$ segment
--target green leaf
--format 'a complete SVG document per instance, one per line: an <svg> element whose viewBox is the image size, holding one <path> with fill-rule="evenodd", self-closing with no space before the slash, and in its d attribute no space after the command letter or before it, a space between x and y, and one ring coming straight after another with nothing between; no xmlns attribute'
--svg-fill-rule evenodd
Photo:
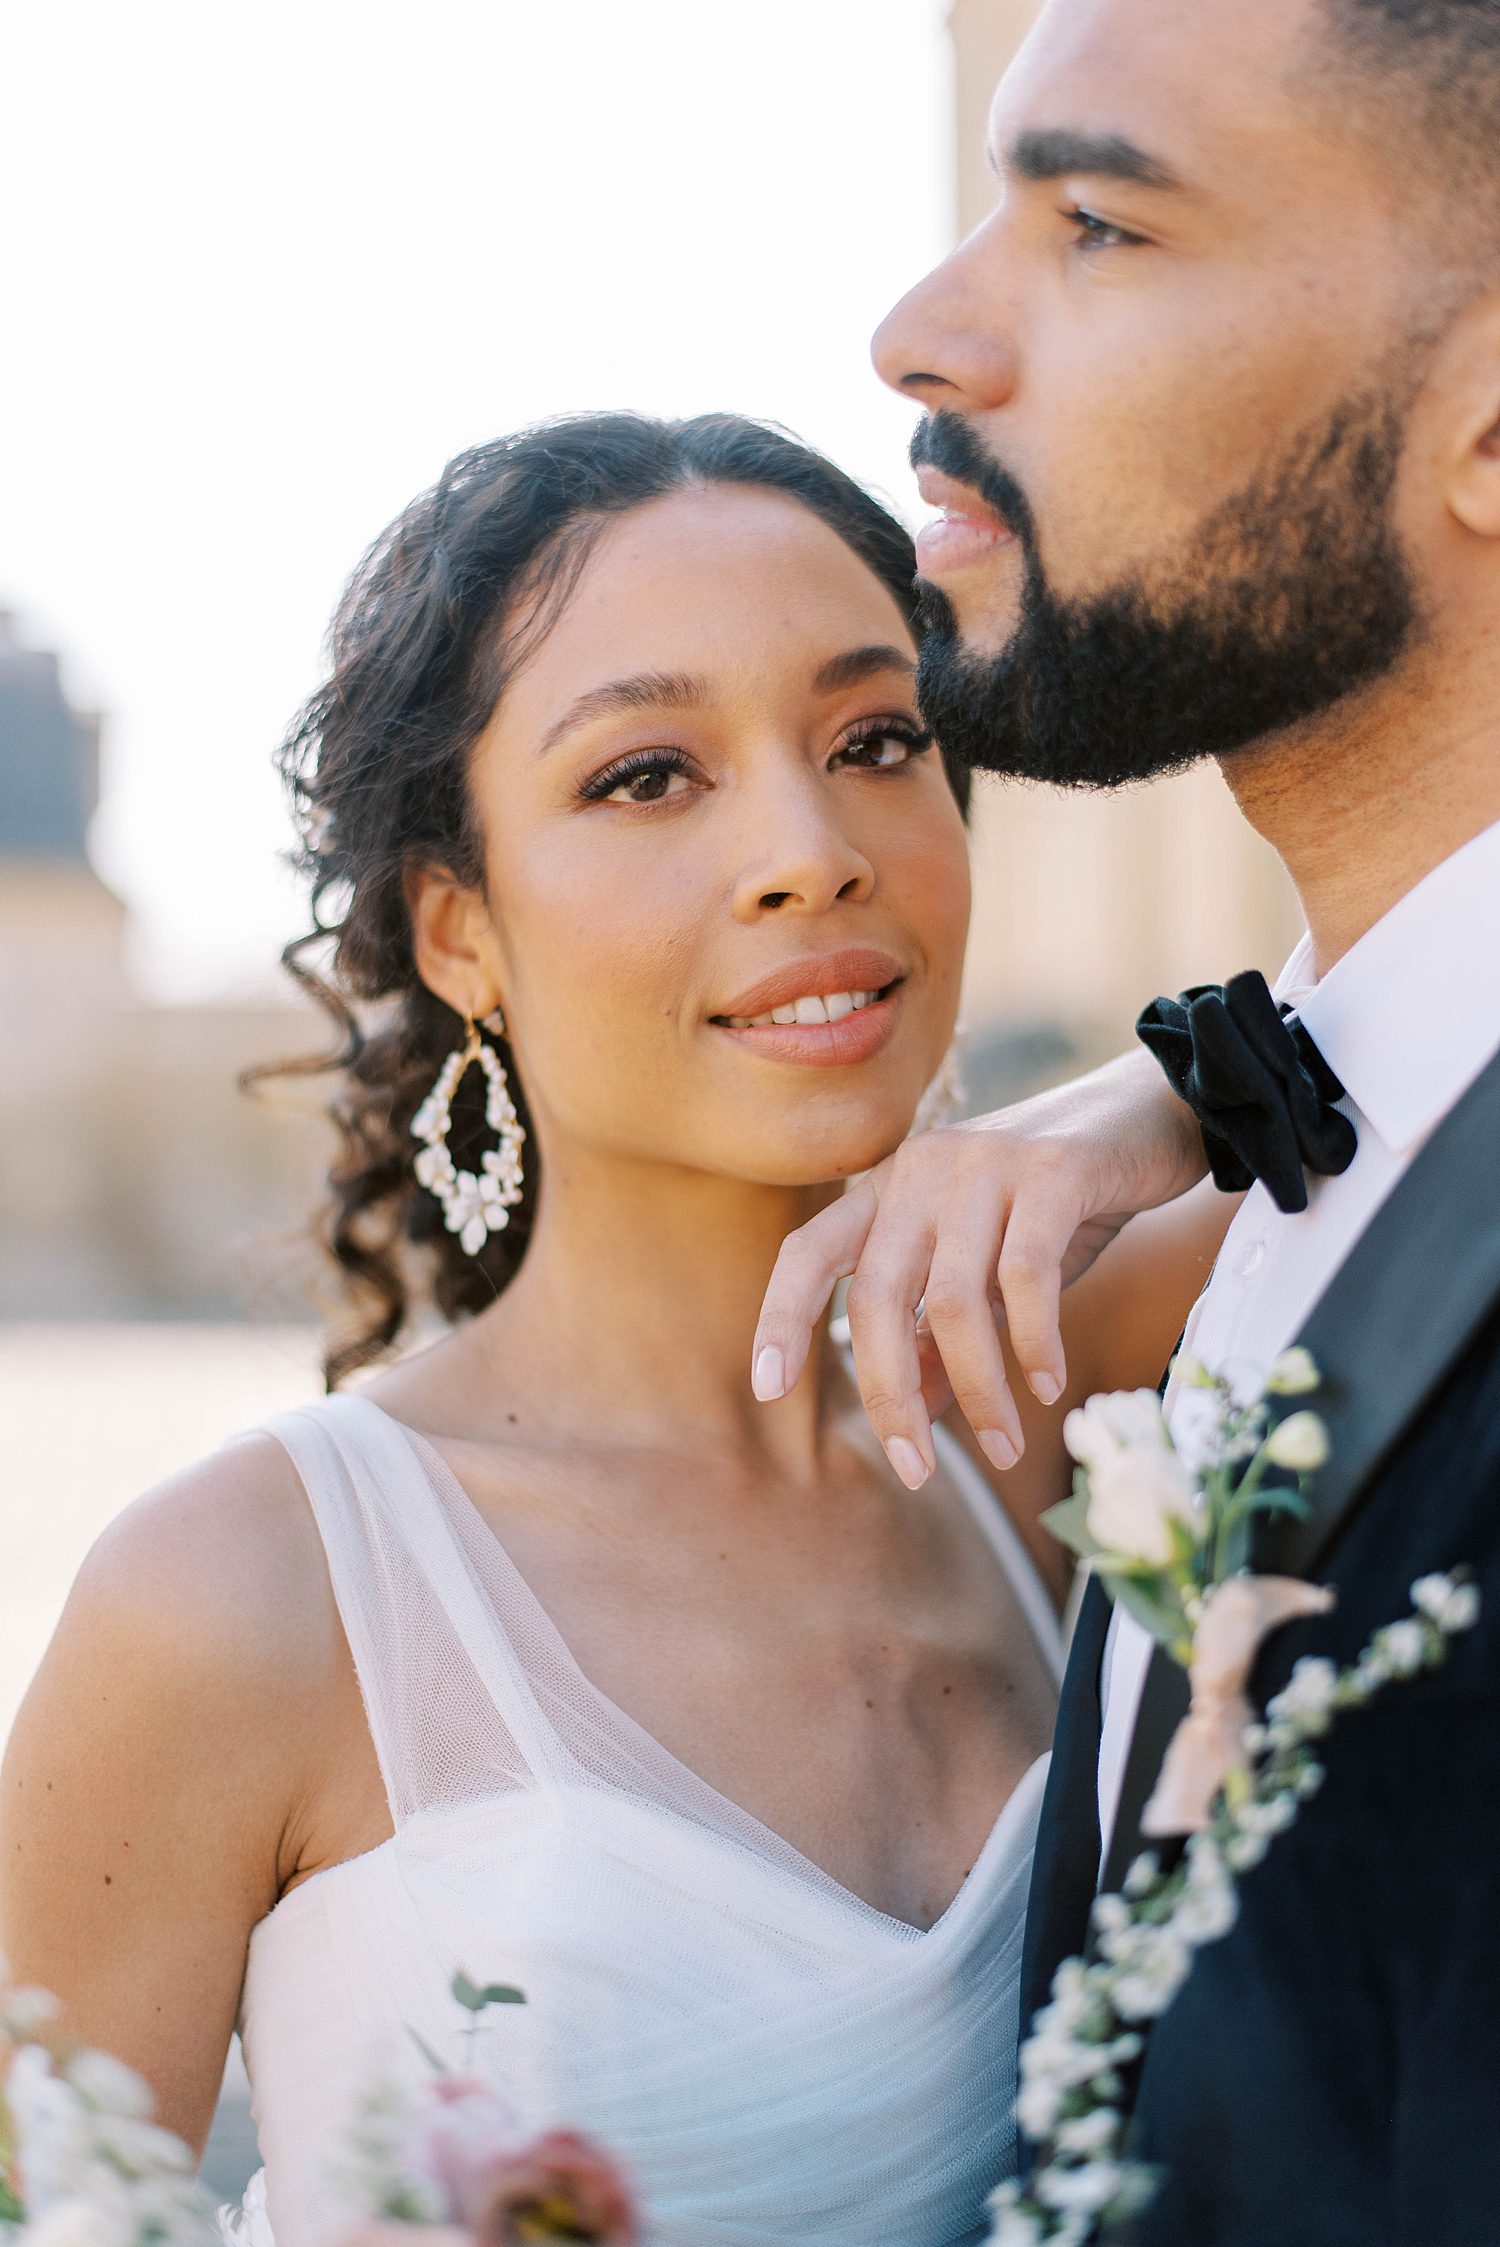
<svg viewBox="0 0 1500 2247"><path fill-rule="evenodd" d="M1243 1502L1243 1510L1247 1515L1256 1512L1285 1512L1299 1519L1304 1519L1311 1513L1311 1499L1300 1490L1287 1487L1271 1487L1260 1491Z"/></svg>
<svg viewBox="0 0 1500 2247"><path fill-rule="evenodd" d="M1062 1543L1082 1558L1091 1558L1103 1549L1087 1530L1088 1494L1086 1489L1047 1509L1041 1517L1042 1524Z"/></svg>
<svg viewBox="0 0 1500 2247"><path fill-rule="evenodd" d="M474 1984L466 1974L459 1972L454 1977L451 1988L452 1995L462 2007L476 2014L492 2005L513 2005L526 2003L525 1993L519 1989L508 1985L492 1984L481 1987Z"/></svg>

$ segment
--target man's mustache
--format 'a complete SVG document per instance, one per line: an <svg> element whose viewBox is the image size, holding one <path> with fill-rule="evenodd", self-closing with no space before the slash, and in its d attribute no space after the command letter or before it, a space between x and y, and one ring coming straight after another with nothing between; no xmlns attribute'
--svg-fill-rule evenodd
<svg viewBox="0 0 1500 2247"><path fill-rule="evenodd" d="M970 488L1004 527L1015 535L1028 555L1036 552L1034 518L1027 498L1018 481L987 452L962 416L949 408L925 416L914 432L908 453L913 468L928 465Z"/></svg>

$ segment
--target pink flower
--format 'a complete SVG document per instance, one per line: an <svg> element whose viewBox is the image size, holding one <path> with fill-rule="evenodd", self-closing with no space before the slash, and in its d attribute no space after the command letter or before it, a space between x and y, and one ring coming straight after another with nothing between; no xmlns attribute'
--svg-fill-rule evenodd
<svg viewBox="0 0 1500 2247"><path fill-rule="evenodd" d="M591 2242L591 2247L638 2247L639 2232L631 2195L614 2163L603 2151L575 2133L557 2130L526 2140L508 2106L491 2087L476 2078L449 2075L433 2082L434 2105L422 2124L421 2165L444 2198L446 2221L463 2226L482 2247L535 2247L551 2241Z"/></svg>
<svg viewBox="0 0 1500 2247"><path fill-rule="evenodd" d="M469 2219L470 2228L485 2247L535 2247L551 2241L590 2243L590 2247L638 2247L639 2232L631 2196L617 2168L603 2151L575 2133L555 2130L544 2134L495 2164L487 2181L486 2195Z"/></svg>

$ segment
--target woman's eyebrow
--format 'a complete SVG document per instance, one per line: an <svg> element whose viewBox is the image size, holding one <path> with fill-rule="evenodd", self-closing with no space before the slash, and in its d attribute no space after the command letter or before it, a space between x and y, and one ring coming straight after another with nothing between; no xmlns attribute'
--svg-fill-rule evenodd
<svg viewBox="0 0 1500 2247"><path fill-rule="evenodd" d="M831 658L820 667L813 678L813 692L830 693L862 683L865 679L881 673L898 672L908 680L914 677L916 666L910 654L893 645L866 645Z"/></svg>
<svg viewBox="0 0 1500 2247"><path fill-rule="evenodd" d="M702 707L709 697L705 681L683 674L645 672L595 686L577 698L543 735L537 754L545 754L569 733L597 718L627 712L658 709L681 710Z"/></svg>

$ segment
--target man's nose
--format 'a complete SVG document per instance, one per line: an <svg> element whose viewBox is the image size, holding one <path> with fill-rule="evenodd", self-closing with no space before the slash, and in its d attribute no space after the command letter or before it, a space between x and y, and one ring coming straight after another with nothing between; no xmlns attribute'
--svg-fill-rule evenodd
<svg viewBox="0 0 1500 2247"><path fill-rule="evenodd" d="M998 213L896 303L877 329L871 348L877 373L891 388L931 409L982 412L1003 405L1014 391L1016 375L1015 309L1000 255Z"/></svg>

